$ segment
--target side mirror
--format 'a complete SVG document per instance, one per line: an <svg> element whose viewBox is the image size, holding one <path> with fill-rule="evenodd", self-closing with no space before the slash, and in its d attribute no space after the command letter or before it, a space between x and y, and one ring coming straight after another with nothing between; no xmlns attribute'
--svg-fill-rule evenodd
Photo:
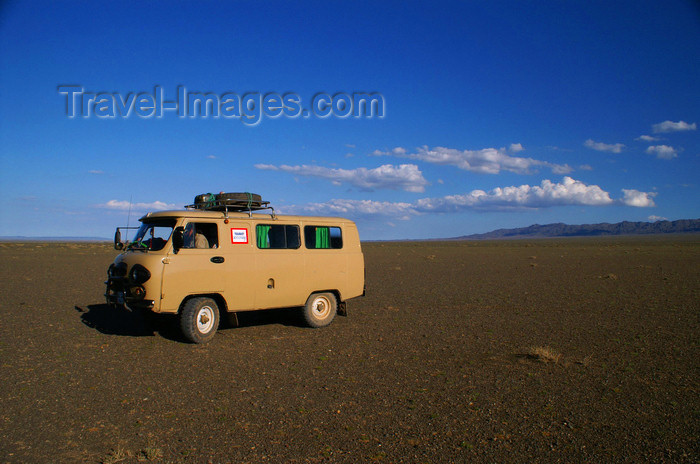
<svg viewBox="0 0 700 464"><path fill-rule="evenodd" d="M172 236L173 248L174 253L178 253L179 249L183 247L184 243L184 227L177 227L174 231Z"/></svg>
<svg viewBox="0 0 700 464"><path fill-rule="evenodd" d="M121 241L121 234L119 228L117 228L115 233L114 240L114 249L119 250L123 249L124 245Z"/></svg>

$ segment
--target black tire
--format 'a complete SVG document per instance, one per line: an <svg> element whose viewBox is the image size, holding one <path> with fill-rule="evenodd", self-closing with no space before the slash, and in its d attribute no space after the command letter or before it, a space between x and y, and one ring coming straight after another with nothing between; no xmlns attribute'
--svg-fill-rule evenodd
<svg viewBox="0 0 700 464"><path fill-rule="evenodd" d="M187 301L180 313L180 326L182 333L187 340L199 344L208 342L213 338L217 330L219 323L219 310L215 301L210 298L202 297L197 297Z"/></svg>
<svg viewBox="0 0 700 464"><path fill-rule="evenodd" d="M220 201L240 201L245 202L250 201L253 203L258 203L262 202L261 195L257 194L239 193L221 193L216 195L216 199Z"/></svg>
<svg viewBox="0 0 700 464"><path fill-rule="evenodd" d="M314 293L309 296L303 308L303 316L305 321L310 327L317 328L328 326L332 322L336 315L337 311L337 301L335 295L331 293Z"/></svg>

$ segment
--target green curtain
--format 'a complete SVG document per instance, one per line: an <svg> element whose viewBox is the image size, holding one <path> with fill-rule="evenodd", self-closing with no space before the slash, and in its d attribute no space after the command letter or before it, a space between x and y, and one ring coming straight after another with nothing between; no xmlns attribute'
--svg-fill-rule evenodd
<svg viewBox="0 0 700 464"><path fill-rule="evenodd" d="M328 227L316 227L316 249L325 249L330 248L330 232Z"/></svg>
<svg viewBox="0 0 700 464"><path fill-rule="evenodd" d="M270 248L268 237L269 230L272 228L268 225L257 225L256 228L257 244L258 248Z"/></svg>

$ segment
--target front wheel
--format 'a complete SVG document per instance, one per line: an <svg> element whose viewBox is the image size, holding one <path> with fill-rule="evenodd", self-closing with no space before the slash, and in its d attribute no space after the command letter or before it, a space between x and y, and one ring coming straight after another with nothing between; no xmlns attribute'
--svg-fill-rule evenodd
<svg viewBox="0 0 700 464"><path fill-rule="evenodd" d="M306 322L309 326L316 328L327 326L332 322L337 312L337 301L335 296L331 293L314 293L308 298L304 307L303 308L303 315Z"/></svg>
<svg viewBox="0 0 700 464"><path fill-rule="evenodd" d="M210 298L200 297L188 300L180 313L180 327L185 338L192 342L197 344L206 343L214 337L219 323L219 311L215 301Z"/></svg>

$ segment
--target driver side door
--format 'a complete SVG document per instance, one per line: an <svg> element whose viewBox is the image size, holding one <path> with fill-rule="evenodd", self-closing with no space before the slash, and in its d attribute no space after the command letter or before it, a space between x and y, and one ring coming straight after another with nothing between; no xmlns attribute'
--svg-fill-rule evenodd
<svg viewBox="0 0 700 464"><path fill-rule="evenodd" d="M181 248L175 254L172 248L163 260L163 268L161 292L161 311L168 312L176 312L184 298L190 295L205 294L219 294L224 295L225 287L225 265L219 245L221 242L220 231L216 222L211 222L196 220L193 225L206 236L209 248L196 248L192 245ZM186 228L188 223L183 224Z"/></svg>

